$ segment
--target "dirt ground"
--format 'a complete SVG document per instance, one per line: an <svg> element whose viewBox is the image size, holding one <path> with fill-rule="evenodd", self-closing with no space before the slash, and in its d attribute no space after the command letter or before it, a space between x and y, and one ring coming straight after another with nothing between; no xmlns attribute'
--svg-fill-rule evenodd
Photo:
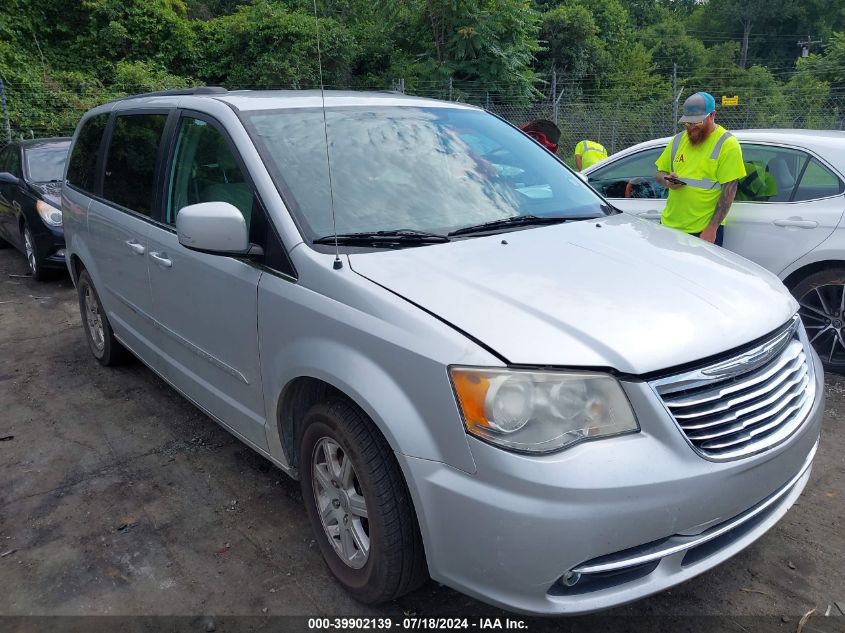
<svg viewBox="0 0 845 633"><path fill-rule="evenodd" d="M332 580L313 539L296 483L211 421L138 362L116 369L101 368L89 353L83 337L75 291L67 276L42 284L27 277L24 257L9 249L0 251L0 439L0 563L0 625L26 631L12 616L77 615L177 615L195 618L249 616L447 616L503 618L510 615L432 582L397 601L375 609L356 603ZM632 630L630 622L688 622L708 615L706 630L845 631L845 451L845 379L827 377L827 409L821 443L810 482L793 510L762 539L723 565L669 591L608 612L602 618L526 619L530 630L608 630L608 621L621 622L617 630ZM815 608L813 616L801 623L802 615Z"/></svg>

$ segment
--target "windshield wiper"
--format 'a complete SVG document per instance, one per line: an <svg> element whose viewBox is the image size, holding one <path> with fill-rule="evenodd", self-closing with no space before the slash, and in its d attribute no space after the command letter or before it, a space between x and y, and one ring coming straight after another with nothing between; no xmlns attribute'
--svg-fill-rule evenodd
<svg viewBox="0 0 845 633"><path fill-rule="evenodd" d="M371 232L362 232L323 236L314 240L315 244L334 244L336 239L338 244L349 245L401 245L442 243L451 241L449 237L445 235L410 229L399 229L397 230L387 230Z"/></svg>
<svg viewBox="0 0 845 633"><path fill-rule="evenodd" d="M600 216L548 216L544 217L532 215L520 215L501 219L460 228L450 232L449 236L463 235L493 231L498 229L525 226L555 224L579 220L594 219Z"/></svg>

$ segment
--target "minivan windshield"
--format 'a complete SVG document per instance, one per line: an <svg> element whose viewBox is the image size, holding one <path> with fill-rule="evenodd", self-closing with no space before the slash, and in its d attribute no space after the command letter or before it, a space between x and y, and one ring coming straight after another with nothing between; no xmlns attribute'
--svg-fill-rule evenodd
<svg viewBox="0 0 845 633"><path fill-rule="evenodd" d="M326 130L321 109L291 109L243 113L247 128L308 239L315 240L332 234L332 192L338 235L383 232L424 232L438 236L489 223L499 227L527 226L533 222L498 222L519 216L541 218L536 224L547 224L549 218L578 219L598 217L610 212L604 201L554 157L519 130L483 111L459 108L395 106L370 108L352 107L326 109ZM326 161L326 135L328 139L332 188Z"/></svg>
<svg viewBox="0 0 845 633"><path fill-rule="evenodd" d="M62 179L70 145L70 141L58 141L39 145L30 148L26 148L24 152L29 181L39 183L60 181Z"/></svg>

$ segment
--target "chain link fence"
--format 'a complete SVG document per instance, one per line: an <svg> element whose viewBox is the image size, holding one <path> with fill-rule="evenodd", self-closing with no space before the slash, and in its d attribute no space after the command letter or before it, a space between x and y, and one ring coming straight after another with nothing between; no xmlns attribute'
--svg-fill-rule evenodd
<svg viewBox="0 0 845 633"><path fill-rule="evenodd" d="M485 108L518 126L541 117L556 122L561 130L560 151L562 156L569 157L577 143L584 139L597 141L613 153L647 140L671 135L677 131L676 111L682 104L674 104L670 98L645 102L624 102L594 98L575 100L562 98L557 102L548 97L529 102L486 91L483 86L457 87L450 82L441 82L405 89L405 81L400 79L383 88L414 95L469 103ZM34 138L72 134L78 120L87 109L121 95L142 92L127 86L91 89L69 99L66 94L49 96L28 86L19 86L6 82L5 95L10 117L9 135L14 139ZM759 94L743 97L739 107L718 107L717 122L731 130L755 128L789 128L845 130L845 93L829 95L824 101L811 104L792 104L765 94ZM0 147L7 141L6 125L0 117ZM325 88L358 88L350 86L329 86Z"/></svg>
<svg viewBox="0 0 845 633"><path fill-rule="evenodd" d="M674 134L681 129L676 120L680 114L670 100L636 104L612 102L578 101L554 103L550 101L537 102L526 105L503 103L491 99L489 103L475 102L518 126L541 117L553 121L561 130L560 148L562 154L570 153L578 142L585 139L596 141L604 145L611 154L641 142ZM729 130L775 128L845 130L845 95L834 95L815 107L781 107L774 111L763 96L745 105L717 108L717 122ZM677 108L682 111L682 103Z"/></svg>

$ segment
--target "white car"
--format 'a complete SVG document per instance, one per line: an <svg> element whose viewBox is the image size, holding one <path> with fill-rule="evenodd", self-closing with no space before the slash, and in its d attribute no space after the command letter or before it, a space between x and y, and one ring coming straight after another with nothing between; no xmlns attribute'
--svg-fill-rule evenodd
<svg viewBox="0 0 845 633"><path fill-rule="evenodd" d="M778 275L800 303L800 312L813 343L828 370L845 371L845 230L842 220L845 209L845 132L801 130L743 130L732 132L740 142L748 175L740 183L739 192L728 216L724 241L725 248L742 255ZM669 192L655 181L656 160L671 139L663 138L641 143L618 153L583 171L589 183L619 209L639 217L659 222Z"/></svg>

